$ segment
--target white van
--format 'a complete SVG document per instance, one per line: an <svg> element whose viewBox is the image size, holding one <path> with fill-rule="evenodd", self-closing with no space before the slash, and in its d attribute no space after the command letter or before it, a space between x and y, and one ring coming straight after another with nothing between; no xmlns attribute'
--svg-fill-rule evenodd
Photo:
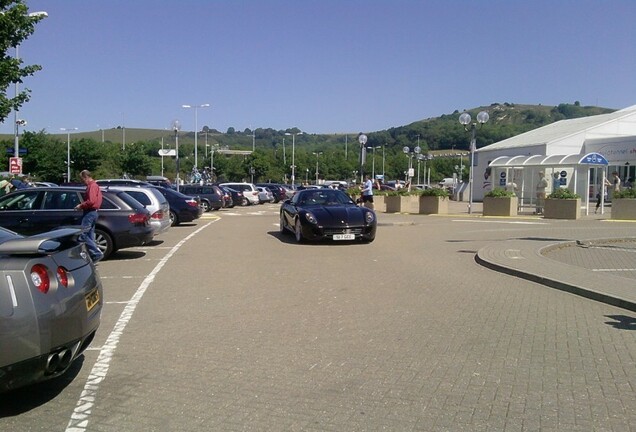
<svg viewBox="0 0 636 432"><path fill-rule="evenodd" d="M250 205L260 204L259 196L259 192L257 188L254 184L250 183L222 183L219 185L228 187L237 191L242 192L244 196L248 201Z"/></svg>

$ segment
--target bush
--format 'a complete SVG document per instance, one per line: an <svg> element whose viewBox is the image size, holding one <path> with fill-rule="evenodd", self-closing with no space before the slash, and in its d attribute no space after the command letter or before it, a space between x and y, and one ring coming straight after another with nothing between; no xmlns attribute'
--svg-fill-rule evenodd
<svg viewBox="0 0 636 432"><path fill-rule="evenodd" d="M624 189L616 193L615 191L613 194L613 199L636 199L636 189Z"/></svg>
<svg viewBox="0 0 636 432"><path fill-rule="evenodd" d="M487 193L485 196L487 197L502 198L507 198L516 197L516 194L512 191L508 191L504 189L500 188L495 188Z"/></svg>
<svg viewBox="0 0 636 432"><path fill-rule="evenodd" d="M575 199L580 198L580 196L566 188L559 188L547 196L548 199Z"/></svg>
<svg viewBox="0 0 636 432"><path fill-rule="evenodd" d="M429 188L418 192L420 196L434 196L443 197L445 198L450 196L449 192L444 188Z"/></svg>

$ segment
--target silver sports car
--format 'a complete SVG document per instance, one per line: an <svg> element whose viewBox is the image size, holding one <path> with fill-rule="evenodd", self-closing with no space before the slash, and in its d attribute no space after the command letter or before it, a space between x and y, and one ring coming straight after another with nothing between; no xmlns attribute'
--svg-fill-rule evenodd
<svg viewBox="0 0 636 432"><path fill-rule="evenodd" d="M28 237L0 228L0 392L6 391L62 375L90 344L100 323L100 315L103 302L101 281L83 243L78 242L79 229L72 228L60 229Z"/></svg>

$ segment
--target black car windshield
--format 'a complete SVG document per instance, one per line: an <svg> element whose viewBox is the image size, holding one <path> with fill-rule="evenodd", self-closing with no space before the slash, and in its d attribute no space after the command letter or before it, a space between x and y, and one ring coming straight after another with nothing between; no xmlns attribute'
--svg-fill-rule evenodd
<svg viewBox="0 0 636 432"><path fill-rule="evenodd" d="M298 204L302 206L321 206L344 205L349 205L347 204L356 205L346 193L338 190L320 189L318 190L306 190L299 194Z"/></svg>

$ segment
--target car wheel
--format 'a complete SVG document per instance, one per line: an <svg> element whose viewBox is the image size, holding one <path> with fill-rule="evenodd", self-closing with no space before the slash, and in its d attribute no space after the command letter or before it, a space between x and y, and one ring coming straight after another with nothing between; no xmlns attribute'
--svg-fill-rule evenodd
<svg viewBox="0 0 636 432"><path fill-rule="evenodd" d="M302 227L299 219L296 219L295 225L295 229L294 231L297 244L298 243L302 243L304 240L302 233Z"/></svg>
<svg viewBox="0 0 636 432"><path fill-rule="evenodd" d="M209 202L205 201L201 201L200 206L204 212L206 212L210 211L211 208Z"/></svg>
<svg viewBox="0 0 636 432"><path fill-rule="evenodd" d="M104 255L104 259L109 257L114 251L114 247L112 238L109 234L102 230L96 228L95 233L95 240L97 245L100 250Z"/></svg>
<svg viewBox="0 0 636 432"><path fill-rule="evenodd" d="M284 222L284 216L282 212L280 213L279 230L280 234L286 234L286 230Z"/></svg>
<svg viewBox="0 0 636 432"><path fill-rule="evenodd" d="M172 211L170 211L170 214L171 226L176 226L180 223L177 214Z"/></svg>
<svg viewBox="0 0 636 432"><path fill-rule="evenodd" d="M248 199L244 197L241 200L240 205L243 206L248 206L250 204Z"/></svg>

